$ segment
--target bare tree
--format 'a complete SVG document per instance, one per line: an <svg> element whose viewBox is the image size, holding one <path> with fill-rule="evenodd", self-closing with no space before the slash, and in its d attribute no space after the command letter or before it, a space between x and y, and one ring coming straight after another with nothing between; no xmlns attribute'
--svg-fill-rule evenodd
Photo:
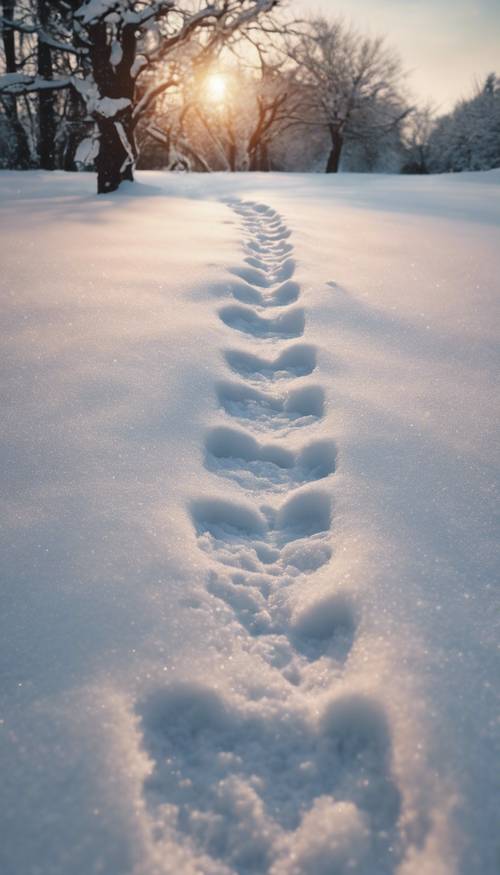
<svg viewBox="0 0 500 875"><path fill-rule="evenodd" d="M289 105L293 88L293 77L290 73L283 70L284 60L274 61L268 61L266 54L261 53L259 75L255 85L255 104L254 121L248 141L248 170L253 171L269 171L271 167L270 162L269 148L272 141L283 128L284 124L289 121Z"/></svg>
<svg viewBox="0 0 500 875"><path fill-rule="evenodd" d="M402 168L403 173L425 174L429 172L429 163L430 149L429 140L435 124L435 111L429 103L422 107L414 110L408 117L405 124L403 134L403 145L405 150L406 158Z"/></svg>
<svg viewBox="0 0 500 875"><path fill-rule="evenodd" d="M296 114L296 121L306 126L321 127L329 136L330 148L325 172L333 173L338 171L346 137L359 138L369 136L376 131L388 131L399 124L409 112L401 90L402 72L399 58L386 48L381 38L362 37L339 19L332 21L317 17L299 38L290 41L288 51L298 68L298 86L301 90L302 100L300 109Z"/></svg>
<svg viewBox="0 0 500 875"><path fill-rule="evenodd" d="M11 72L0 78L0 93L10 95L34 92L45 93L68 88L75 88L85 101L87 110L96 122L99 136L99 152L96 160L99 193L114 191L123 180L132 180L137 157L135 131L139 120L159 96L178 83L169 63L172 56L196 36L197 46L196 65L206 62L234 35L274 8L280 0L216 0L194 4L174 0L86 0L72 9L70 28L66 17L56 17L49 33L46 18L37 13L31 25L12 19L8 23L8 30L25 31L29 29L37 34L39 43L66 54L73 62L69 75L53 76L46 55L43 67L32 74Z"/></svg>

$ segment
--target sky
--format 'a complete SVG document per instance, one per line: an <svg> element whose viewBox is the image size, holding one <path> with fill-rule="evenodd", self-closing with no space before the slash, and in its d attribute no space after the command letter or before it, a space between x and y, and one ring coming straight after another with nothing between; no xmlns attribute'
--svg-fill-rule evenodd
<svg viewBox="0 0 500 875"><path fill-rule="evenodd" d="M311 13L318 12L333 16L339 14L359 28L374 35L385 35L389 44L398 50L409 73L408 86L419 102L431 101L440 111L448 111L459 98L469 96L477 79L481 79L493 71L500 75L500 0L290 0L290 10Z"/></svg>

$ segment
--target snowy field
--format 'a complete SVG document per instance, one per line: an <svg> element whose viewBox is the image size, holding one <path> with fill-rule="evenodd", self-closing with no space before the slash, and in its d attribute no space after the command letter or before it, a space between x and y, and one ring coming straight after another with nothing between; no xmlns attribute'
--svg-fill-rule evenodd
<svg viewBox="0 0 500 875"><path fill-rule="evenodd" d="M93 176L1 172L3 356L1 727L2 751L0 873L7 875L495 875L500 859L498 756L498 607L495 494L498 478L498 300L500 265L500 171L442 177L139 174L139 182L110 197L95 197Z"/></svg>

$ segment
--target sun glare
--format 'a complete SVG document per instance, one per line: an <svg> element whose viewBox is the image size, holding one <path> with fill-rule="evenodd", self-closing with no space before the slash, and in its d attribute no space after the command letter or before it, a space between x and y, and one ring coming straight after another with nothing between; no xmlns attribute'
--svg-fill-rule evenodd
<svg viewBox="0 0 500 875"><path fill-rule="evenodd" d="M226 96L227 90L227 84L226 77L219 73L213 73L207 77L206 86L206 93L209 100L215 103L223 103Z"/></svg>

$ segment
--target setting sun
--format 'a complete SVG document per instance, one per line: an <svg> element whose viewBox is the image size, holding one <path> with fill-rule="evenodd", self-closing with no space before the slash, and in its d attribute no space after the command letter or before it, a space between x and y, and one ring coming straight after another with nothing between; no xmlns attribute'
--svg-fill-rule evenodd
<svg viewBox="0 0 500 875"><path fill-rule="evenodd" d="M206 82L206 95L213 103L222 103L226 97L227 91L227 81L225 75L218 73L213 73L208 76Z"/></svg>

